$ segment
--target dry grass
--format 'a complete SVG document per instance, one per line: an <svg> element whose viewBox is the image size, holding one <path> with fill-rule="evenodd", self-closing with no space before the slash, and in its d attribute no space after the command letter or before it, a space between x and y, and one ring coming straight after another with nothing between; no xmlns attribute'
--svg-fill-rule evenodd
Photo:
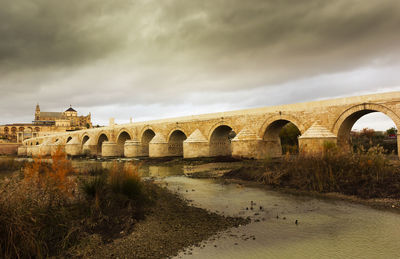
<svg viewBox="0 0 400 259"><path fill-rule="evenodd" d="M5 258L28 258L34 256L40 258L60 250L67 246L74 237L71 232L73 228L71 217L72 213L67 210L73 210L74 204L74 198L73 194L76 189L76 184L73 179L67 175L73 172L70 164L60 151L55 154L52 158L54 162L50 164L45 163L39 158L32 163L25 166L22 180L17 175L2 182L0 197L0 251Z"/></svg>
<svg viewBox="0 0 400 259"><path fill-rule="evenodd" d="M324 155L320 156L309 156L305 155L291 156L285 156L281 161L270 161L258 162L252 165L248 165L229 173L224 177L231 177L262 182L269 185L280 187L288 187L301 190L320 192L337 192L349 195L353 195L363 198L400 198L400 169L389 160L382 147L373 147L366 151L361 149L353 153L341 152L333 146L327 146Z"/></svg>
<svg viewBox="0 0 400 259"><path fill-rule="evenodd" d="M385 197L400 198L400 172L398 167L392 165L384 154L384 150L380 147L374 147L365 152L362 149L355 153L340 152L336 150L327 151L323 156L307 156L301 155L294 158L286 158L280 166L271 172L265 173L261 176L260 180L272 185L283 186L287 186L304 190L322 192L338 192L365 198Z"/></svg>
<svg viewBox="0 0 400 259"><path fill-rule="evenodd" d="M33 163L27 164L23 171L23 175L17 175L0 182L0 258L42 258L62 254L69 248L77 244L86 236L95 233L99 233L107 239L114 236L122 230L126 232L143 212L141 207L143 203L136 200L148 201L143 183L138 175L136 167L128 168L121 171L116 167L112 171L99 170L91 171L91 175L86 175L84 180L79 181L77 174L73 169L65 154L60 149L52 157L52 163L46 163L40 158L35 159ZM84 189L84 183L91 186L92 190ZM99 177L104 180L98 182Z"/></svg>

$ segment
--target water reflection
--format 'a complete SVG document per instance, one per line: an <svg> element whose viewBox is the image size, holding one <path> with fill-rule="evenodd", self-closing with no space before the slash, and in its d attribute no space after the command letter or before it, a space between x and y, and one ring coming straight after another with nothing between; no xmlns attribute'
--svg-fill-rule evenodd
<svg viewBox="0 0 400 259"><path fill-rule="evenodd" d="M107 161L85 160L72 160L72 166L76 169L82 171L88 170L92 168L96 168L101 167L107 169L111 169L116 166L119 169L129 169L132 165L139 166L139 173L142 177L163 178L170 176L184 175L183 165L170 165L166 166L158 165L149 165L139 161L135 160L130 160L126 161L122 160Z"/></svg>
<svg viewBox="0 0 400 259"><path fill-rule="evenodd" d="M226 215L250 217L253 223L223 234L217 239L204 242L205 248L192 248L190 256L182 252L178 258L274 258L399 258L400 230L400 215L363 206L341 201L326 200L285 194L270 190L242 186L234 184L222 184L216 180L204 179L192 179L184 177L171 177L164 179L172 191L178 192L186 198L193 201L193 205ZM300 221L298 225L294 224L296 219Z"/></svg>

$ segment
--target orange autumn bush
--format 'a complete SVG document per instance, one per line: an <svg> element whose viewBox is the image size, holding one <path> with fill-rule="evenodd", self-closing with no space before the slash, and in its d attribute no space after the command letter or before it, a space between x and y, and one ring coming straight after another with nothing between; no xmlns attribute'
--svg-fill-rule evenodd
<svg viewBox="0 0 400 259"><path fill-rule="evenodd" d="M79 174L74 171L64 152L58 150L52 156L51 160L36 158L33 162L27 163L20 175L16 174L11 178L0 181L0 258L44 258L57 256L77 245L88 236L95 233L102 235L117 234L126 230L126 225L120 222L135 222L143 217L146 207L150 200L149 194L155 195L147 185L141 181L138 171L138 166L119 167L116 163L111 170L99 168L85 172L81 170Z"/></svg>
<svg viewBox="0 0 400 259"><path fill-rule="evenodd" d="M49 255L57 253L76 241L78 234L74 223L76 215L80 209L80 203L78 195L74 195L76 187L75 177L68 176L73 172L70 162L66 158L65 153L59 150L52 156L52 162L48 162L39 157L31 163L27 163L23 171L23 177L15 175L11 178L0 182L0 258L43 258Z"/></svg>
<svg viewBox="0 0 400 259"><path fill-rule="evenodd" d="M34 162L27 165L24 169L24 183L30 186L34 186L37 188L41 188L45 190L53 187L56 191L60 191L62 194L71 196L75 192L76 186L76 182L75 178L70 177L69 175L75 173L72 167L71 163L67 158L66 154L62 150L61 148L58 148L55 153L51 156L52 160L52 163L47 162L40 157L34 159Z"/></svg>

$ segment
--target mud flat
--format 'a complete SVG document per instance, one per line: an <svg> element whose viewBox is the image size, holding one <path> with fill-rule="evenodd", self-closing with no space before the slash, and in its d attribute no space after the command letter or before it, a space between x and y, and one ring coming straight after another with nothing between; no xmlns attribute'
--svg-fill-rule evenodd
<svg viewBox="0 0 400 259"><path fill-rule="evenodd" d="M156 187L159 198L143 220L136 223L131 233L125 234L122 230L120 237L115 239L108 243L104 243L99 235L92 235L80 246L70 251L66 256L80 257L85 258L165 258L175 256L186 247L192 246L197 247L201 241L205 240L222 231L244 225L251 221L240 217L228 217L189 205L188 201L162 187Z"/></svg>

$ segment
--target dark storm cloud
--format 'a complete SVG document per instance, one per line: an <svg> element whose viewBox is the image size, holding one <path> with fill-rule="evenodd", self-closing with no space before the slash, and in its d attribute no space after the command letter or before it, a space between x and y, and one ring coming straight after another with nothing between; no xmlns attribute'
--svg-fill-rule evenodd
<svg viewBox="0 0 400 259"><path fill-rule="evenodd" d="M51 0L0 0L0 89L7 94L0 96L0 110L5 111L18 100L25 100L15 111L4 112L6 119L16 115L28 119L27 113L38 102L44 103L50 109L61 109L70 103L75 104L85 111L109 115L110 108L107 112L97 107L104 105L126 109L137 109L147 117L156 117L166 111L173 111L175 107L190 107L190 112L197 107L219 107L234 109L307 100L323 97L375 90L379 88L399 85L400 79L396 72L400 64L400 1L394 0L353 1L349 0L326 1L314 0L302 1L276 0L210 0L198 1L176 0L116 0L112 1L86 0L55 1ZM342 76L355 76L369 80L347 80ZM261 94L274 96L274 99L263 98ZM146 113L146 106L153 111ZM201 112L210 110L199 108Z"/></svg>
<svg viewBox="0 0 400 259"><path fill-rule="evenodd" d="M112 27L113 22L124 9L128 3L124 1L103 1L100 5L98 1L90 0L80 1L20 0L13 1L5 0L0 0L0 33L1 37L0 46L0 60L3 70L7 66L16 65L20 67L31 66L62 65L75 64L98 58L110 53L117 48L124 36Z"/></svg>

